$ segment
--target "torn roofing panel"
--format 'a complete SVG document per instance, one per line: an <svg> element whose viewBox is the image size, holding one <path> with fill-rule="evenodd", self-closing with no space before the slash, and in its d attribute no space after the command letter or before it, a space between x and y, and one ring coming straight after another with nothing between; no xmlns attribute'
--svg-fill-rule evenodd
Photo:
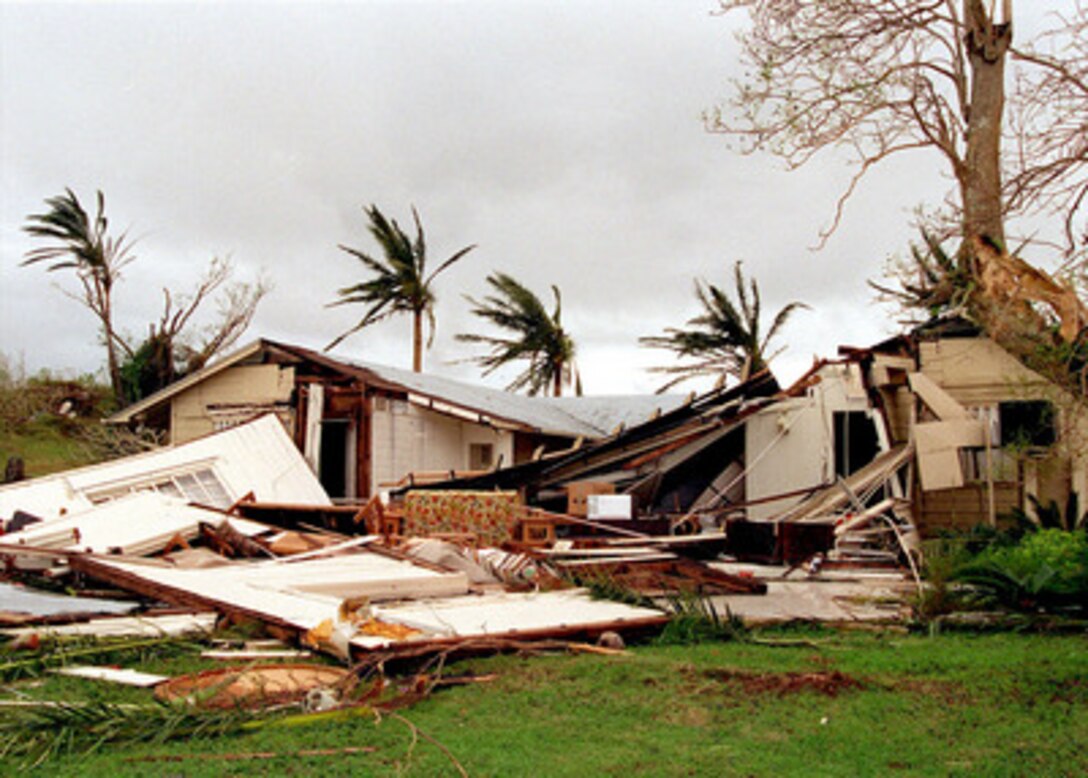
<svg viewBox="0 0 1088 778"><path fill-rule="evenodd" d="M641 422L655 413L669 410L682 403L682 398L675 396L643 396L595 398L554 398L532 397L482 386L469 384L432 374L421 373L365 362L341 361L343 365L365 371L371 383L375 377L388 388L402 390L418 397L428 398L441 411L444 404L477 414L482 422L515 423L529 430L572 437L582 436L601 437L608 434L619 423ZM311 354L305 350L280 344L284 348L303 354Z"/></svg>
<svg viewBox="0 0 1088 778"><path fill-rule="evenodd" d="M23 529L3 536L4 545L26 545L30 547L104 553L117 552L140 555L162 549L174 536L192 541L198 534L201 521L217 524L226 518L222 513L190 505L183 500L156 492L139 492L56 519L30 524Z"/></svg>
<svg viewBox="0 0 1088 778"><path fill-rule="evenodd" d="M23 511L47 520L137 491L153 490L190 501L224 509L251 491L258 501L331 505L330 499L275 416L266 415L242 425L186 443L65 472L0 487L0 520L9 520L16 511Z"/></svg>

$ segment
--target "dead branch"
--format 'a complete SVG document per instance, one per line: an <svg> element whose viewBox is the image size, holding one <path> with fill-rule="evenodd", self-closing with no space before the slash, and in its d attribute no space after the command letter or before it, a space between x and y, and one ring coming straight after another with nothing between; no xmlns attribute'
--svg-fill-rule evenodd
<svg viewBox="0 0 1088 778"><path fill-rule="evenodd" d="M406 726L412 734L412 741L406 758L410 758L412 750L420 737L433 745L441 751L463 778L468 778L468 774L463 766L446 746L430 735L422 730L407 718L397 713L389 713L388 715Z"/></svg>

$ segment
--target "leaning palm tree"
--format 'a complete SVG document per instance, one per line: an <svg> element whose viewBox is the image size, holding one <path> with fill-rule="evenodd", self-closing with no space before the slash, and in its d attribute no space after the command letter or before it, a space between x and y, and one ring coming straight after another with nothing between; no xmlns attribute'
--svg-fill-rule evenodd
<svg viewBox="0 0 1088 778"><path fill-rule="evenodd" d="M809 307L799 302L791 302L778 312L765 335L761 334L761 304L757 282L751 278L747 284L741 269L741 263L737 261L734 270L737 305L722 290L710 283L695 281L696 294L703 309L702 313L688 320L689 329L666 328L664 335L642 337L639 342L645 346L670 350L680 357L695 360L682 364L652 368L651 371L673 377L657 391L663 392L684 381L701 376L736 377L742 382L767 368L769 363L782 349L768 354L769 344L796 309Z"/></svg>
<svg viewBox="0 0 1088 778"><path fill-rule="evenodd" d="M28 216L24 231L34 237L52 240L52 244L33 249L26 253L23 266L49 261L47 271L74 270L81 285L81 295L71 295L88 308L99 320L107 353L107 365L113 393L118 400L122 398L123 386L118 348L124 346L114 329L112 291L123 267L134 259L125 232L115 238L108 235L108 221L104 212L104 194L98 190L96 213L92 220L70 188L65 188L65 194L46 199L47 212Z"/></svg>
<svg viewBox="0 0 1088 778"><path fill-rule="evenodd" d="M474 334L458 334L455 339L463 342L484 344L490 347L490 353L471 359L484 368L484 376L511 362L527 361L528 365L506 388L511 391L526 389L531 396L551 390L553 396L560 397L564 385L574 385L576 395L582 392L574 362L575 347L572 339L561 327L561 298L558 286L551 287L555 300L555 310L549 314L538 297L511 277L497 271L486 279L495 292L480 301L468 297L473 313L511 333L511 337L505 338Z"/></svg>
<svg viewBox="0 0 1088 778"><path fill-rule="evenodd" d="M351 334L397 313L410 312L413 319L413 371L422 371L423 321L426 315L429 328L428 349L433 342L435 327L433 282L436 276L476 247L471 245L459 250L427 276L426 271L426 245L419 215L413 206L412 211L417 235L413 241L394 220L387 220L375 205L363 209L370 221L368 230L378 243L382 253L380 258L344 245L338 247L360 260L372 276L367 280L338 290L340 299L330 305L360 303L370 306L358 323L331 342L325 350L331 350Z"/></svg>

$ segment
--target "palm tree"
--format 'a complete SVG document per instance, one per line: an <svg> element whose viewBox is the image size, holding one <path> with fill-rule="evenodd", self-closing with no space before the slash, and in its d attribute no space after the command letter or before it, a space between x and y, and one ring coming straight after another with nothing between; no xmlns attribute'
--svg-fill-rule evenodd
<svg viewBox="0 0 1088 778"><path fill-rule="evenodd" d="M791 302L777 313L765 336L760 334L761 303L757 282L752 278L747 285L738 261L734 270L737 305L722 290L710 283L695 281L696 294L703 309L702 313L688 320L689 329L666 328L664 335L641 337L640 343L648 347L669 349L682 358L694 358L696 362L655 368L650 371L674 376L657 391L663 392L684 381L706 375L733 376L743 381L767 368L769 363L782 349L768 354L768 345L796 309L809 307L799 302Z"/></svg>
<svg viewBox="0 0 1088 778"><path fill-rule="evenodd" d="M375 205L363 209L370 221L367 229L379 244L383 257L376 258L362 251L343 245L338 247L357 258L372 275L368 280L338 290L340 299L330 305L361 303L370 306L360 321L329 344L325 350L331 350L351 334L397 313L410 312L413 318L413 371L422 371L423 319L427 317L429 328L428 348L433 341L435 326L433 280L437 275L475 248L473 244L456 252L431 273L426 275L426 247L422 225L417 210L412 208L416 229L416 236L414 241L402 230L395 220L389 221Z"/></svg>
<svg viewBox="0 0 1088 778"><path fill-rule="evenodd" d="M98 318L107 352L107 364L113 393L119 402L124 394L117 347L124 346L114 329L113 322L112 291L123 267L134 259L125 232L116 238L108 237L108 221L104 213L104 194L97 191L97 212L92 221L71 189L66 188L64 194L46 200L49 212L28 216L24 231L37 238L52 239L55 243L28 251L22 264L29 265L41 262L51 262L47 271L74 270L82 287L82 296L74 296Z"/></svg>
<svg viewBox="0 0 1088 778"><path fill-rule="evenodd" d="M574 362L575 344L561 326L561 298L558 286L551 287L555 300L555 309L550 315L536 295L505 273L495 272L486 279L495 292L480 301L468 297L473 313L512 333L512 337L504 338L473 334L457 334L456 339L463 342L487 344L491 353L471 359L483 367L485 376L500 367L515 361L528 360L528 366L507 387L511 392L526 388L531 396L551 390L553 396L560 397L564 385L574 385L576 395L582 393Z"/></svg>

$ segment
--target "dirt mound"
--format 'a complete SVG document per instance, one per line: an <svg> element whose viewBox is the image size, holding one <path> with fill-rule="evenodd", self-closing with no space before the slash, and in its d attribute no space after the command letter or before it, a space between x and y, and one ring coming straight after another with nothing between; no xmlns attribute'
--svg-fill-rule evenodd
<svg viewBox="0 0 1088 778"><path fill-rule="evenodd" d="M773 694L784 695L810 691L816 692L829 697L835 697L845 690L866 688L864 683L838 671L763 673L724 669L706 670L703 676L727 683L740 685L745 692L751 694Z"/></svg>

